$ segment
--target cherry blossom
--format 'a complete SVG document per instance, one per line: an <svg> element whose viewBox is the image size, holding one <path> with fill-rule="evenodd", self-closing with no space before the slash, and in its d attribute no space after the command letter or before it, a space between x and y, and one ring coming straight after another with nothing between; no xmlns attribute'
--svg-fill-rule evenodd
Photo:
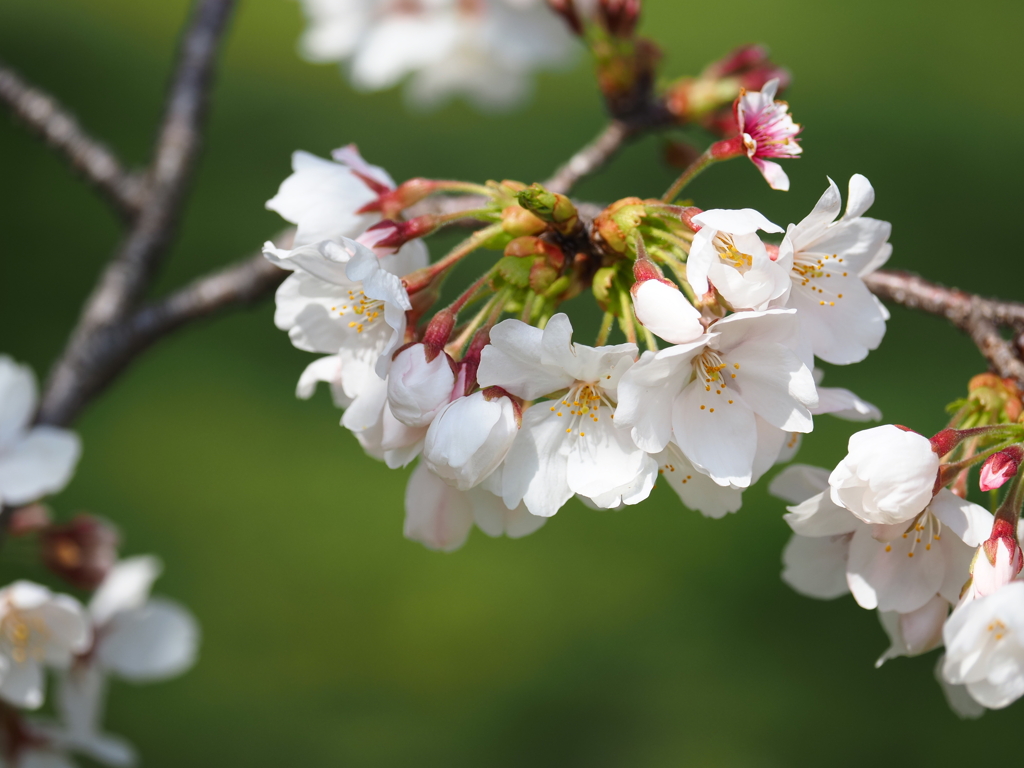
<svg viewBox="0 0 1024 768"><path fill-rule="evenodd" d="M846 213L838 220L841 202L839 190L830 178L828 188L810 214L798 224L791 224L779 249L777 264L788 272L793 283L786 304L799 310L802 330L815 356L834 364L846 364L858 362L879 345L884 334L888 312L868 289L861 279L883 265L891 255L892 247L888 242L891 224L862 215L874 202L874 191L866 177L856 174L850 180Z"/></svg>
<svg viewBox="0 0 1024 768"><path fill-rule="evenodd" d="M919 434L891 425L884 425L855 433L848 441L848 454L830 475L831 496L835 503L845 507L865 522L888 525L906 522L918 516L931 500L939 465L939 458L928 439Z"/></svg>
<svg viewBox="0 0 1024 768"><path fill-rule="evenodd" d="M767 82L760 91L742 92L734 106L734 114L747 155L773 189L785 191L789 190L789 179L784 170L776 163L765 158L792 158L800 155L802 150L797 137L802 130L801 126L794 123L788 112L788 104L774 99L780 82L777 78Z"/></svg>
<svg viewBox="0 0 1024 768"><path fill-rule="evenodd" d="M45 685L43 667L68 668L74 654L84 651L90 644L92 635L83 607L72 597L51 592L48 588L28 581L17 581L0 591L0 699L19 708L36 709L43 704Z"/></svg>
<svg viewBox="0 0 1024 768"><path fill-rule="evenodd" d="M543 331L516 320L507 320L492 328L489 345L483 349L478 375L480 386L498 386L528 401L549 394L552 399L539 401L524 412L521 429L504 463L502 495L510 510L523 502L532 514L550 517L575 493L610 507L639 502L649 494L657 473L657 463L634 443L628 430L617 428L613 420L620 377L633 363L637 350L635 344L595 347L572 343L572 326L566 314L553 316Z"/></svg>
<svg viewBox="0 0 1024 768"><path fill-rule="evenodd" d="M443 408L431 423L425 437L423 461L431 471L459 490L466 491L477 485L494 472L505 458L519 430L521 419L521 409L511 398L496 387L455 399Z"/></svg>
<svg viewBox="0 0 1024 768"><path fill-rule="evenodd" d="M532 533L546 522L546 518L532 515L521 502L513 509L508 509L500 496L480 485L463 491L452 486L430 471L426 464L420 463L413 471L406 488L404 534L406 538L421 543L428 548L447 552L460 548L465 542L474 523L488 536L495 537L503 535L518 538ZM501 485L501 469L487 479L487 486L499 492Z"/></svg>
<svg viewBox="0 0 1024 768"><path fill-rule="evenodd" d="M737 313L712 324L700 340L647 353L621 378L616 424L629 427L632 438L645 452L660 453L673 439L693 465L722 485L745 488L752 480L758 441L757 417L782 432L809 432L813 426L810 410L818 402L812 373L793 351L799 323L792 309ZM778 450L785 436L779 434Z"/></svg>
<svg viewBox="0 0 1024 768"><path fill-rule="evenodd" d="M943 641L943 626L949 613L950 603L941 596L936 595L919 608L909 613L879 611L879 620L890 639L891 645L876 662L876 667L880 667L889 659L904 656L908 657L920 655L941 646Z"/></svg>
<svg viewBox="0 0 1024 768"><path fill-rule="evenodd" d="M428 427L434 418L450 401L456 378L455 364L446 353L432 350L421 342L402 349L394 358L388 377L388 401L392 414L405 425L412 427Z"/></svg>
<svg viewBox="0 0 1024 768"><path fill-rule="evenodd" d="M732 210L712 209L693 216L692 222L700 228L694 237L687 263L687 279L699 296L708 292L710 283L733 308L759 310L766 309L772 301L784 295L791 285L784 268L772 260L764 244L756 234L758 230L778 234L784 230L753 209Z"/></svg>
<svg viewBox="0 0 1024 768"><path fill-rule="evenodd" d="M638 321L657 336L673 344L681 344L693 341L703 334L704 329L700 322L700 312L686 299L678 288L666 280L648 279L636 281L631 290L634 309Z"/></svg>
<svg viewBox="0 0 1024 768"><path fill-rule="evenodd" d="M990 709L1004 708L1024 694L1024 582L1014 581L990 595L963 603L950 615L943 632L947 652L942 674L949 683L966 686L968 692L977 702Z"/></svg>
<svg viewBox="0 0 1024 768"><path fill-rule="evenodd" d="M374 213L359 213L359 209L377 199L380 189L395 189L394 182L384 169L364 162L354 144L334 151L334 160L327 160L303 151L295 151L292 156L293 173L283 181L276 195L265 203L267 207L298 227L293 247L309 245L328 240L337 242L342 237L356 238L381 219Z"/></svg>
<svg viewBox="0 0 1024 768"><path fill-rule="evenodd" d="M79 437L72 432L49 426L32 426L38 399L36 378L29 367L15 363L9 356L0 355L0 502L16 507L61 490L70 480L81 452Z"/></svg>

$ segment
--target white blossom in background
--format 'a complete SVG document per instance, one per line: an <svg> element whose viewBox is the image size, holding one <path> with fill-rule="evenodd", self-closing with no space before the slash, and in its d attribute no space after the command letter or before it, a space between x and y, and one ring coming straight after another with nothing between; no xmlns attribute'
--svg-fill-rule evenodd
<svg viewBox="0 0 1024 768"><path fill-rule="evenodd" d="M773 300L782 297L789 288L790 283L786 270L772 259L756 232L780 233L784 230L753 209L732 210L712 209L693 217L693 223L701 227L694 236L687 264L687 278L698 296L705 294L712 285L734 309L766 310Z"/></svg>
<svg viewBox="0 0 1024 768"><path fill-rule="evenodd" d="M74 655L86 651L92 640L92 632L83 607L78 601L68 595L56 594L47 588L29 581L17 581L0 591L0 699L18 708L35 709L43 704L45 689L44 667L68 668Z"/></svg>
<svg viewBox="0 0 1024 768"><path fill-rule="evenodd" d="M80 440L74 432L49 426L31 426L37 409L38 391L35 376L29 367L18 364L6 355L0 355L0 504L19 506L36 500L42 496L60 491L70 480L81 453Z"/></svg>
<svg viewBox="0 0 1024 768"><path fill-rule="evenodd" d="M893 251L889 243L890 223L862 216L874 201L874 190L865 177L856 173L850 180L846 214L837 220L841 207L841 196L835 183L829 178L829 187L810 214L799 223L790 225L779 249L777 264L789 273L792 283L786 304L799 310L801 329L814 355L830 363L842 365L861 361L882 342L888 313L878 299L869 291L862 278L884 265Z"/></svg>
<svg viewBox="0 0 1024 768"><path fill-rule="evenodd" d="M634 443L628 430L616 428L614 419L619 379L632 364L638 351L633 343L593 348L572 342L572 325L564 313L553 316L543 331L516 320L507 320L492 328L489 345L483 349L478 375L480 386L497 386L528 401L552 394L551 400L540 400L523 412L522 427L503 465L502 497L511 510L523 502L532 514L550 517L576 493L609 508L624 504L638 503L649 495L657 473L657 463Z"/></svg>
<svg viewBox="0 0 1024 768"><path fill-rule="evenodd" d="M150 595L152 585L163 569L157 557L138 556L125 559L117 563L94 593L87 608L95 639L94 645L61 674L57 690L58 722L41 726L52 743L64 749L80 753L109 766L130 766L136 763L134 748L121 738L105 733L102 728L108 679L111 675L136 684L165 680L183 673L194 664L199 642L199 626L190 612L174 601Z"/></svg>
<svg viewBox="0 0 1024 768"><path fill-rule="evenodd" d="M342 64L355 88L372 91L390 88L407 79L407 96L414 105L430 108L458 95L485 111L508 109L522 102L530 92L532 71L562 67L573 60L576 45L561 19L549 11L542 0L311 0L301 0L309 25L299 46L303 56L312 62L336 62Z"/></svg>

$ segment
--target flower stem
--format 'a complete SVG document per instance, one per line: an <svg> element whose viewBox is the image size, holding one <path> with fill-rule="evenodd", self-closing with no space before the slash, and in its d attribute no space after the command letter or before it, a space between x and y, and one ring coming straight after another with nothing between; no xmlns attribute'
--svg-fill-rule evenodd
<svg viewBox="0 0 1024 768"><path fill-rule="evenodd" d="M434 280L482 245L487 240L501 231L502 225L498 222L475 232L455 247L444 257L437 262L414 272L402 279L407 291L411 295L428 287Z"/></svg>
<svg viewBox="0 0 1024 768"><path fill-rule="evenodd" d="M619 291L620 303L620 307L622 314L620 318L620 326L629 343L637 344L637 335L633 310L628 291Z"/></svg>
<svg viewBox="0 0 1024 768"><path fill-rule="evenodd" d="M675 201L679 194L687 185L692 180L716 160L710 150L707 150L684 171L662 197L662 202L671 203Z"/></svg>
<svg viewBox="0 0 1024 768"><path fill-rule="evenodd" d="M603 315L601 325L595 342L595 346L601 346L606 344L614 323L615 315L609 311L605 311Z"/></svg>

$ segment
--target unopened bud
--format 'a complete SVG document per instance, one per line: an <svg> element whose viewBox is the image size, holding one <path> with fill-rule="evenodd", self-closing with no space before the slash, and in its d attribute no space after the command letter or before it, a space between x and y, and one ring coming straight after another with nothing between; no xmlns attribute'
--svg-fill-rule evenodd
<svg viewBox="0 0 1024 768"><path fill-rule="evenodd" d="M529 286L532 291L543 295L554 283L559 277L559 272L544 262L538 259L531 267L529 277Z"/></svg>
<svg viewBox="0 0 1024 768"><path fill-rule="evenodd" d="M765 46L758 44L748 44L735 49L721 59L711 64L705 69L704 74L710 77L722 77L740 73L767 62L769 55L769 51Z"/></svg>
<svg viewBox="0 0 1024 768"><path fill-rule="evenodd" d="M991 594L1015 579L1024 566L1024 557L1016 537L1013 525L1002 519L996 519L991 536L980 548L972 565L972 585L976 596L981 597Z"/></svg>
<svg viewBox="0 0 1024 768"><path fill-rule="evenodd" d="M617 254L625 254L629 249L629 245L633 242L636 231L641 224L646 213L643 199L635 197L631 197L618 200L607 207L595 218L594 227L609 250Z"/></svg>
<svg viewBox="0 0 1024 768"><path fill-rule="evenodd" d="M981 467L979 484L982 491L986 492L999 488L1008 480L1016 475L1024 458L1024 449L1018 444L996 453L989 457Z"/></svg>
<svg viewBox="0 0 1024 768"><path fill-rule="evenodd" d="M454 363L446 353L437 354L430 358L426 345L420 343L407 346L396 354L389 372L387 384L388 401L392 415L401 423L410 427L424 427L430 424L435 415L449 402L456 382L456 371Z"/></svg>
<svg viewBox="0 0 1024 768"><path fill-rule="evenodd" d="M516 238L505 247L504 255L519 258L543 257L545 263L555 269L559 270L565 265L566 259L564 252L555 244L537 237L529 236Z"/></svg>
<svg viewBox="0 0 1024 768"><path fill-rule="evenodd" d="M598 18L601 24L612 36L620 38L632 38L639 19L642 5L641 0L599 0L597 11Z"/></svg>
<svg viewBox="0 0 1024 768"><path fill-rule="evenodd" d="M555 230L564 233L572 232L578 226L578 213L575 206L567 196L548 191L541 184L534 184L518 193L517 198L520 205L540 219L551 224Z"/></svg>
<svg viewBox="0 0 1024 768"><path fill-rule="evenodd" d="M455 399L442 410L430 425L424 441L423 460L434 473L459 490L467 490L477 485L493 472L505 458L517 435L521 424L521 407L517 400L499 387L490 387L465 397Z"/></svg>
<svg viewBox="0 0 1024 768"><path fill-rule="evenodd" d="M40 541L42 559L47 568L74 586L84 589L94 589L100 584L117 561L119 540L118 532L112 525L92 515L80 514L64 525L52 525L41 534Z"/></svg>
<svg viewBox="0 0 1024 768"><path fill-rule="evenodd" d="M447 345L456 321L456 313L446 308L436 313L425 330L422 341L425 347L425 352L428 362L433 360L443 349Z"/></svg>
<svg viewBox="0 0 1024 768"><path fill-rule="evenodd" d="M388 255L396 252L409 241L429 235L436 230L440 223L437 217L429 214L406 221L384 220L372 226L356 239L357 241L373 250L379 255Z"/></svg>
<svg viewBox="0 0 1024 768"><path fill-rule="evenodd" d="M504 232L514 238L536 235L546 230L548 225L545 221L519 205L512 205L502 210L502 227Z"/></svg>
<svg viewBox="0 0 1024 768"><path fill-rule="evenodd" d="M407 181L392 190L385 187L378 189L378 197L358 210L360 214L375 212L379 213L386 219L396 218L401 212L424 199L438 189L439 183L435 181L423 178L415 178ZM365 181L369 182L364 176L360 176Z"/></svg>
<svg viewBox="0 0 1024 768"><path fill-rule="evenodd" d="M941 457L946 455L951 451L964 439L959 430L948 428L937 433L929 439L931 443L933 451ZM915 432L909 428L899 425L894 425L900 429L907 432Z"/></svg>

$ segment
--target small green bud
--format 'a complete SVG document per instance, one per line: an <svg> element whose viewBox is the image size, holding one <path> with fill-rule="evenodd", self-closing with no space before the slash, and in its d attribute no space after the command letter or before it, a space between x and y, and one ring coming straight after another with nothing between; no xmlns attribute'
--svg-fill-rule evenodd
<svg viewBox="0 0 1024 768"><path fill-rule="evenodd" d="M534 184L518 193L517 198L521 206L539 218L549 223L558 231L566 234L574 230L578 225L578 213L572 201L564 195L548 191L541 184Z"/></svg>

